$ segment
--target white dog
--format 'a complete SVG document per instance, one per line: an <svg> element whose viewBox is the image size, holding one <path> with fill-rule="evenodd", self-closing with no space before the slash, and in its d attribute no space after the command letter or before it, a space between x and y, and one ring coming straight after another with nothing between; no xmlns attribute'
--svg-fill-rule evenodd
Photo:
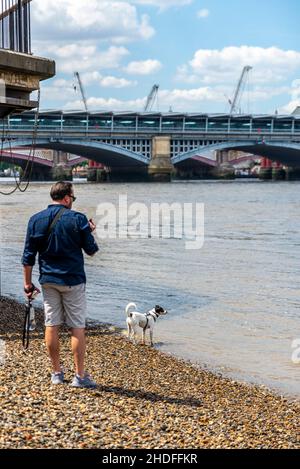
<svg viewBox="0 0 300 469"><path fill-rule="evenodd" d="M153 331L155 323L159 316L167 314L167 311L162 308L161 306L157 305L151 310L144 314L140 313L136 311L137 306L133 303L129 303L127 306L125 311L127 316L126 320L128 332L128 338L131 339L131 337L136 345L136 336L138 331L138 327L142 328L143 332L142 333L143 340L142 342L145 346L145 333L148 328L150 332L150 342L153 347ZM134 311L128 311L132 308L134 308Z"/></svg>

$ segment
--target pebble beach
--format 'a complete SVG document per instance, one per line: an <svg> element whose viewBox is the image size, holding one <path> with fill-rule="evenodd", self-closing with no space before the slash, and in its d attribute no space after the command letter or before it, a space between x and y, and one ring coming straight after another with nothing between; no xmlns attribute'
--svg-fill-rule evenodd
<svg viewBox="0 0 300 469"><path fill-rule="evenodd" d="M261 448L300 449L300 401L277 395L263 387L259 387L233 381L162 353L154 348L130 343L120 331L111 326L90 324L87 330L88 344L87 369L98 385L96 390L74 389L69 386L74 374L68 330L61 330L61 355L67 381L65 385L51 386L50 379L51 369L44 342L43 312L37 311L37 330L31 334L30 348L24 352L22 345L22 331L25 306L3 296L0 300L0 335L5 344L4 358L0 366L0 449L7 449L124 449Z"/></svg>

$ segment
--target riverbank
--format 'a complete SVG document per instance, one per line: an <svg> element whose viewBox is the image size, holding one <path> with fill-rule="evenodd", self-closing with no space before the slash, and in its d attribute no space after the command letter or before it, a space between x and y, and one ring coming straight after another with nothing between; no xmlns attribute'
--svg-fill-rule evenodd
<svg viewBox="0 0 300 469"><path fill-rule="evenodd" d="M6 345L6 362L0 366L0 448L147 448L300 448L299 430L300 404L273 394L265 388L251 386L220 377L150 348L131 344L118 331L108 326L89 326L88 331L88 370L99 385L96 390L73 389L68 384L56 387L50 386L50 368L43 340L43 316L41 311L37 312L38 326L32 337L29 350L25 353L20 342L24 311L22 306L10 299L0 298L0 334ZM69 351L69 339L67 331L62 331L62 357L68 382L73 378L72 360Z"/></svg>

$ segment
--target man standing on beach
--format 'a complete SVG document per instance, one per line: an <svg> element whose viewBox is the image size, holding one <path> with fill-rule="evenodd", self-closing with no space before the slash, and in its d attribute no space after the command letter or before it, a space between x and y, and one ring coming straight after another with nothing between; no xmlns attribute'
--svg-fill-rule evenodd
<svg viewBox="0 0 300 469"><path fill-rule="evenodd" d="M51 189L50 193L53 203L46 209L34 215L29 221L22 262L24 269L24 291L29 299L36 289L32 282L32 272L37 253L39 264L40 276L39 281L41 285L44 299L45 321L46 330L45 335L46 346L52 363L53 371L51 378L52 384L64 384L64 373L60 363L59 348L59 326L65 322L71 332L71 345L74 358L76 373L70 386L87 388L96 387L95 383L85 371L84 363L85 359L85 348L86 306L85 289L86 281L83 252L92 257L99 249L92 234L96 227L92 220L88 220L86 216L71 209L76 199L72 183L68 182L57 182Z"/></svg>

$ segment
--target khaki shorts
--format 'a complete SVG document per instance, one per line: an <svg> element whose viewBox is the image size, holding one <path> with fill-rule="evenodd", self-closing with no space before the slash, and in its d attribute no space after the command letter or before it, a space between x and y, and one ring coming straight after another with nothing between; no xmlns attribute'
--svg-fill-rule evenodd
<svg viewBox="0 0 300 469"><path fill-rule="evenodd" d="M74 286L66 286L48 283L42 286L44 300L45 322L45 327L50 327L62 325L64 323L70 328L75 328L82 329L86 327L86 306L85 283Z"/></svg>

